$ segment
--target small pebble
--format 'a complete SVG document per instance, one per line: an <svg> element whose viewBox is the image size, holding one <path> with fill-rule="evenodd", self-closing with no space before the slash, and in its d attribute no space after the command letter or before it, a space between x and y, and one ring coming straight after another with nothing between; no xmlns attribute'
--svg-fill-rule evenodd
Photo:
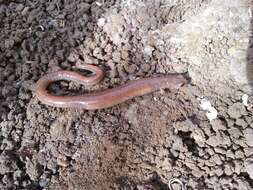
<svg viewBox="0 0 253 190"><path fill-rule="evenodd" d="M249 128L247 128L243 131L245 139L246 139L246 144L251 147L253 147L253 128L247 127Z"/></svg>
<svg viewBox="0 0 253 190"><path fill-rule="evenodd" d="M247 159L244 164L245 168L246 168L246 172L248 173L250 178L253 179L253 160L251 159Z"/></svg>
<svg viewBox="0 0 253 190"><path fill-rule="evenodd" d="M231 106L229 108L227 112L232 119L237 119L244 115L247 115L246 112L245 106L241 103L237 102L238 103L235 103Z"/></svg>

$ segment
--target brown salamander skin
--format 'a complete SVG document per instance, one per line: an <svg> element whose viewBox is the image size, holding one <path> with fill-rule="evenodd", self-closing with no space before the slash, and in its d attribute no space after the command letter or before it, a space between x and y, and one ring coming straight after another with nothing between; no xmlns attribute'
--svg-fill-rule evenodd
<svg viewBox="0 0 253 190"><path fill-rule="evenodd" d="M93 85L99 83L103 78L103 71L99 67L91 65L83 65L82 68L89 71L93 73L93 75L88 77L82 75L75 72L69 71L57 71L46 75L39 79L36 85L35 93L39 100L44 103L48 105L56 107L71 108L80 108L84 109L91 110L106 108L114 106L132 98L146 94L156 91L160 89L171 89L178 88L184 84L188 82L188 81L183 75L179 74L170 74L165 76L159 77L153 77L147 78L131 81L125 84L112 89L105 90L101 92L97 92L89 94L80 95L74 96L59 96L50 94L47 89L50 83L55 82L61 80L74 81L84 85Z"/></svg>

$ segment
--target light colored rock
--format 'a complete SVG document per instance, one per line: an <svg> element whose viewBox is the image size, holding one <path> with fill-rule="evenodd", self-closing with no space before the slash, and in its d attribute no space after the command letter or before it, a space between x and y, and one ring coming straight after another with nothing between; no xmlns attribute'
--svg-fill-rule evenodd
<svg viewBox="0 0 253 190"><path fill-rule="evenodd" d="M245 139L246 139L246 144L252 147L253 147L253 128L247 127L249 128L247 128L243 131Z"/></svg>
<svg viewBox="0 0 253 190"><path fill-rule="evenodd" d="M247 159L244 164L245 168L246 168L246 172L248 173L250 178L253 179L253 159Z"/></svg>

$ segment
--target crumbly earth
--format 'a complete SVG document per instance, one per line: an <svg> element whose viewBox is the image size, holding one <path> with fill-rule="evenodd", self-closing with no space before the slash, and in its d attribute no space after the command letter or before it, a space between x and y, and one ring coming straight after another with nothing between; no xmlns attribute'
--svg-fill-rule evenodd
<svg viewBox="0 0 253 190"><path fill-rule="evenodd" d="M178 179L189 189L238 189L242 190L253 189L253 102L249 82L253 81L252 45L250 1L244 0L188 0L106 0L102 1L86 0L58 0L22 1L0 0L0 160L0 189L62 189L91 189L140 190L181 189L178 184L169 185L171 179ZM190 84L176 91L161 91L133 99L111 108L93 111L55 108L43 105L34 95L34 85L38 79L46 73L62 69L69 70L76 70L76 63L97 65L105 70L105 79L98 85L88 88L72 83L63 82L52 85L50 89L55 92L63 88L65 93L70 92L74 94L111 88L135 79L159 74L188 72L192 80ZM216 118L210 121L200 106L200 101L203 97L208 100L218 113ZM249 95L248 105L242 102L242 97L245 93Z"/></svg>

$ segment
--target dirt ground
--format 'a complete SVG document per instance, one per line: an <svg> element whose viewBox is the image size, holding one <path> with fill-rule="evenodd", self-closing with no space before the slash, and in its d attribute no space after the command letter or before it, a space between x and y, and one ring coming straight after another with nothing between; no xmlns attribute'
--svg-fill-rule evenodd
<svg viewBox="0 0 253 190"><path fill-rule="evenodd" d="M251 86L248 84L253 81L252 42L250 1L244 0L174 0L76 0L24 1L0 0L0 160L0 189L42 189L57 190L78 189L150 190L180 190L181 186L177 183L170 184L172 179L180 180L186 189L245 190L253 188L253 103ZM176 91L160 91L133 99L111 108L93 111L54 108L43 104L34 96L34 86L37 80L46 73L59 70L76 70L76 63L87 63L97 65L105 70L105 78L100 84L90 88L86 88L72 82L63 82L52 85L50 89L55 92L62 88L74 94L80 94L115 87L128 81L159 74L188 72L192 80L190 84Z"/></svg>

